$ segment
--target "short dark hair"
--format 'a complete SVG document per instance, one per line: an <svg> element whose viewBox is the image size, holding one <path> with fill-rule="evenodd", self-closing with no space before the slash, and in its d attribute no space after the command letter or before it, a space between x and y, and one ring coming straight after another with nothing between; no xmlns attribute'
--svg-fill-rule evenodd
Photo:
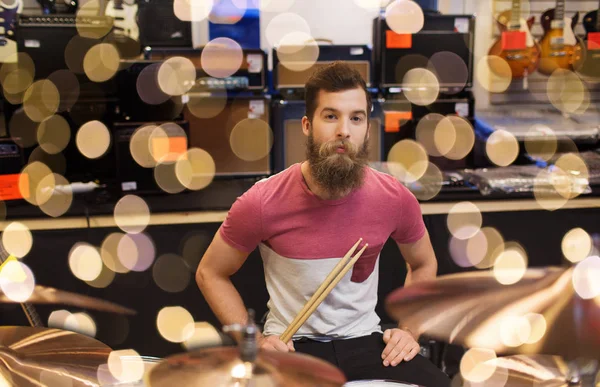
<svg viewBox="0 0 600 387"><path fill-rule="evenodd" d="M319 102L318 97L321 89L330 92L337 92L360 88L365 91L367 104L367 121L369 118L372 107L372 103L371 96L367 89L366 83L359 72L344 62L337 61L318 69L310 76L305 85L305 93L306 115L311 123Z"/></svg>

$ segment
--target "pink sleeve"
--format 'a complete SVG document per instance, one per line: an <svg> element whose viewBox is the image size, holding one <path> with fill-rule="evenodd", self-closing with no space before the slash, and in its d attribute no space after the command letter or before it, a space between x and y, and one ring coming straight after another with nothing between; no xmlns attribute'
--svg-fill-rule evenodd
<svg viewBox="0 0 600 387"><path fill-rule="evenodd" d="M262 223L261 196L258 188L256 185L252 187L236 200L230 209L225 220L219 230L221 237L231 246L241 251L248 253L252 252L262 240Z"/></svg>
<svg viewBox="0 0 600 387"><path fill-rule="evenodd" d="M403 186L401 188L400 203L402 203L399 215L396 220L396 228L391 237L398 243L403 244L416 242L422 238L426 231L424 222L419 202L411 192Z"/></svg>

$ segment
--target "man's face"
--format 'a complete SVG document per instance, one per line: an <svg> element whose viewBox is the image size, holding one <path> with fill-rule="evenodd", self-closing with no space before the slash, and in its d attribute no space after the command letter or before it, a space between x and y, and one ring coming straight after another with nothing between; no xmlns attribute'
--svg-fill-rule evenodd
<svg viewBox="0 0 600 387"><path fill-rule="evenodd" d="M369 130L367 104L365 93L362 89L358 88L339 92L328 92L321 90L319 95L318 104L311 124L307 118L303 119L303 131L308 136L307 151L307 156L313 175L319 184L329 191L334 196L361 185L363 177L363 167L367 164L368 152L368 136Z"/></svg>

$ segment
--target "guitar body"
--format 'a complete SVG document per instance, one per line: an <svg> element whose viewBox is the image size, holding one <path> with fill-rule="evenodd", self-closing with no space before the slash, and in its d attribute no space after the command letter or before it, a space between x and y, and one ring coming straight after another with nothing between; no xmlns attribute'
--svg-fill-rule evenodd
<svg viewBox="0 0 600 387"><path fill-rule="evenodd" d="M586 37L591 32L599 32L596 27L597 27L598 23L598 11L589 11L584 17L582 23L584 28L586 32Z"/></svg>
<svg viewBox="0 0 600 387"><path fill-rule="evenodd" d="M565 18L563 22L565 28L557 28L553 24L557 22L554 18L554 8L545 12L542 16L542 25L544 29L544 35L540 41L541 51L541 56L538 71L543 74L550 75L557 69L564 69L573 70L576 64L582 60L583 53L581 40L577 38L573 30L579 19L579 15L577 12L571 19Z"/></svg>
<svg viewBox="0 0 600 387"><path fill-rule="evenodd" d="M114 18L114 27L116 35L123 35L135 40L139 40L139 27L136 20L137 20L138 5L133 3L133 5L124 3L115 8L115 1L111 0L107 5L105 14Z"/></svg>
<svg viewBox="0 0 600 387"><path fill-rule="evenodd" d="M0 26L4 31L4 33L0 34L0 63L17 63L17 46L15 36L15 25L18 13L21 13L23 6L22 0L13 0L12 2L8 1L3 2L5 5L0 6L0 19L1 17Z"/></svg>
<svg viewBox="0 0 600 387"><path fill-rule="evenodd" d="M526 33L526 48L519 50L503 50L501 37L493 44L489 51L489 55L494 55L503 58L509 65L511 69L513 79L518 79L532 73L537 69L541 52L540 47L534 39L531 33L531 28L535 20L533 16L526 21L521 18L520 25L520 31ZM508 10L500 14L497 20L498 27L502 33L508 31L508 23L512 16L512 11Z"/></svg>

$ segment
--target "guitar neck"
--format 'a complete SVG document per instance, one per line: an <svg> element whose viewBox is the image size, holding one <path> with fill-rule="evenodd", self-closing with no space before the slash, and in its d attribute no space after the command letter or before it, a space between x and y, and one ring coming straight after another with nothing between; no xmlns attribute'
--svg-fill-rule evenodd
<svg viewBox="0 0 600 387"><path fill-rule="evenodd" d="M521 5L521 0L512 0L511 17L510 23L509 27L514 28L516 29L520 27Z"/></svg>
<svg viewBox="0 0 600 387"><path fill-rule="evenodd" d="M556 4L554 16L554 19L558 21L563 21L565 16L565 0L556 0Z"/></svg>

